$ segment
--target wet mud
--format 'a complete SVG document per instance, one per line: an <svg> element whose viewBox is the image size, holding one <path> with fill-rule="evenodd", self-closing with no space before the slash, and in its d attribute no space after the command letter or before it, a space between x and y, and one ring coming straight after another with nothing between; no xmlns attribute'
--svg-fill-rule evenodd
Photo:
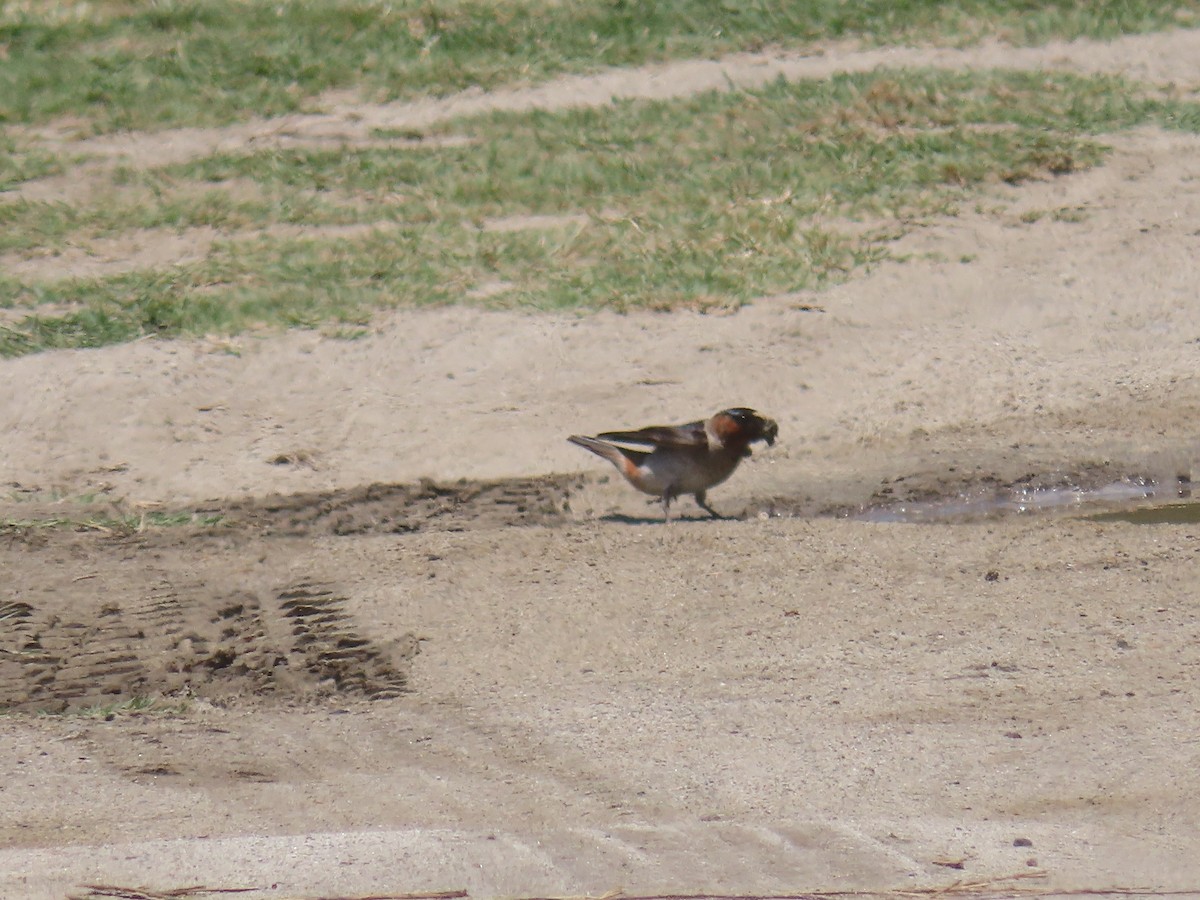
<svg viewBox="0 0 1200 900"><path fill-rule="evenodd" d="M324 535L404 534L426 530L459 531L474 528L559 524L569 519L571 491L583 483L579 476L555 475L481 482L463 480L445 485L428 479L414 484L375 484L337 491L281 495L205 505L205 511L220 516L225 528L251 528L265 535L311 536Z"/></svg>

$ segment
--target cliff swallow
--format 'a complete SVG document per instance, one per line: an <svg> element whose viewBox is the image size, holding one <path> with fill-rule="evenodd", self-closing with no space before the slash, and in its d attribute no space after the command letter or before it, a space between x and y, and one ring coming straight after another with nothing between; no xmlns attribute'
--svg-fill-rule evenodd
<svg viewBox="0 0 1200 900"><path fill-rule="evenodd" d="M724 410L707 419L677 426L653 426L631 431L605 432L593 437L574 435L567 440L591 451L611 463L638 490L661 498L666 520L670 521L670 503L681 494L693 494L700 507L716 518L721 517L706 501L706 490L725 481L733 472L743 458L751 455L749 444L760 439L772 446L778 434L777 423L751 409L738 407ZM619 444L651 447L651 450L630 449Z"/></svg>

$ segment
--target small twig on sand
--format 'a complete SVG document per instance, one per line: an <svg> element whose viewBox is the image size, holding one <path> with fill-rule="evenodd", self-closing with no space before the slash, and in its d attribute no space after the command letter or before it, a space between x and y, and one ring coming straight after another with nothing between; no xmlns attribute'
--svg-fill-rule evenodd
<svg viewBox="0 0 1200 900"><path fill-rule="evenodd" d="M108 897L117 900L184 900L210 894L233 894L267 890L263 888L246 887L232 888L214 888L202 886L194 886L158 891L142 887L133 888L111 885L82 885L89 891L85 894L70 895L67 900L101 900ZM470 897L465 889L447 891L377 894L336 897L291 898L293 900L459 900Z"/></svg>
<svg viewBox="0 0 1200 900"><path fill-rule="evenodd" d="M786 894L762 894L742 895L709 893L640 895L610 892L598 897L559 897L525 898L521 900L639 900L835 900L839 898L899 898L903 897L926 898L963 898L967 900L1005 900L1009 898L1102 897L1162 897L1200 894L1200 889L1168 890L1149 888L1121 887L1067 889L1014 883L1046 877L1044 871L1029 871L991 880L959 881L936 887L865 890L820 890Z"/></svg>
<svg viewBox="0 0 1200 900"><path fill-rule="evenodd" d="M940 898L961 898L965 900L1021 900L1025 898L1088 897L1163 897L1200 894L1200 889L1174 890L1128 887L1066 889L1015 883L1046 877L1043 871L1029 871L991 880L957 881L944 886L871 890L822 890L785 894L728 894L706 893L676 894L627 894L618 889L595 895L520 898L520 900L835 900L839 898L925 898L929 900ZM161 891L105 885L82 885L89 890L87 894L71 895L67 900L101 900L108 897L117 900L183 900L210 894L232 894L263 890L259 888L213 888L197 886ZM346 896L317 896L282 898L278 900L463 900L471 895L465 889L444 891L377 894Z"/></svg>
<svg viewBox="0 0 1200 900"><path fill-rule="evenodd" d="M158 891L141 887L130 888L121 886L86 884L87 894L69 896L68 900L99 900L99 898L117 898L117 900L182 900L182 898L196 897L206 894L231 894L252 892L260 889L251 887L227 888L212 888L201 885Z"/></svg>

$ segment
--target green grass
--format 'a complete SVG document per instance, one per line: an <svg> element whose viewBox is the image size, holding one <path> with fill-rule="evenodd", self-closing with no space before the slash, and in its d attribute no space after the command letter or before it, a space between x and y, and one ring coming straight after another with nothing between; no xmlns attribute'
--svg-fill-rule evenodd
<svg viewBox="0 0 1200 900"><path fill-rule="evenodd" d="M804 47L820 41L856 37L872 42L922 40L962 43L992 34L1020 43L1081 36L1104 38L1198 22L1200 4L1178 0L887 0L799 0L792 2L689 0L579 0L565 4L548 0L355 0L303 0L281 3L258 0L166 0L143 4L98 0L89 4L13 3L0 6L0 123L43 123L71 116L83 132L225 123L255 115L278 115L302 109L324 91L349 88L371 101L449 93L469 86L494 87L515 81L535 81L561 73L774 46Z"/></svg>
<svg viewBox="0 0 1200 900"><path fill-rule="evenodd" d="M19 490L8 493L0 499L10 504L35 507L31 514L23 517L0 517L0 532L48 529L69 529L81 531L105 531L134 532L154 528L168 528L184 526L213 527L224 521L224 514L184 509L168 510L125 511L120 500L103 491L93 491L82 493L63 493L56 490ZM55 514L45 514L47 506L52 506ZM92 512L97 506L104 507L102 512Z"/></svg>
<svg viewBox="0 0 1200 900"><path fill-rule="evenodd" d="M244 188L219 189L157 174L140 176L138 184L122 188L119 183L92 199L88 207L74 207L58 201L32 201L20 198L0 203L0 253L60 249L73 240L118 235L134 229L180 229L207 226L223 230L242 230L265 224L331 225L348 224L361 220L361 213L346 197L341 205L323 196L286 190L247 197ZM371 216L385 215L385 211L376 207Z"/></svg>
<svg viewBox="0 0 1200 900"><path fill-rule="evenodd" d="M225 517L219 514L203 514L187 511L162 512L154 511L145 513L86 515L62 515L31 518L9 518L0 520L0 533L36 531L46 529L61 529L79 531L107 531L129 533L144 531L148 529L187 526L212 527L221 523Z"/></svg>
<svg viewBox="0 0 1200 900"><path fill-rule="evenodd" d="M1200 131L1200 107L1118 79L1006 72L904 72L862 74L663 102L621 102L601 108L489 115L376 138L394 145L224 153L178 165L89 171L96 186L80 204L0 197L0 253L30 258L91 253L98 239L130 242L172 230L198 242L197 262L93 277L26 279L0 273L0 355L103 346L149 335L203 335L297 326L361 337L379 308L459 302L536 309L730 308L765 295L821 287L889 257L892 240L918 221L953 212L989 184L1053 177L1102 163L1105 135L1143 123ZM1017 43L1080 36L1104 38L1200 22L1200 2L1029 0L802 0L797 3L599 0L423 0L269 3L258 0L161 0L150 5L98 0L89 4L11 3L0 7L0 126L57 123L84 133L208 124L297 111L331 89L352 90L368 101L402 98L540 79L560 73L773 46L796 48L827 40L967 42L992 34ZM77 164L23 127L0 131L0 191ZM499 230L494 221L549 216L538 228Z"/></svg>
<svg viewBox="0 0 1200 900"><path fill-rule="evenodd" d="M438 126L429 137L460 136L468 141L219 155L120 177L127 190L85 207L20 202L0 205L2 247L48 245L121 234L131 227L248 229L247 235L219 240L199 263L101 277L0 285L10 304L29 312L0 326L0 354L14 355L50 348L96 347L149 334L226 334L257 328L366 325L378 309L392 306L468 302L544 309L731 307L761 296L823 286L888 256L890 240L917 220L952 213L986 184L1052 177L1098 165L1105 155L1104 135L1142 124L1198 130L1200 106L1164 99L1120 79L1043 73L908 71L859 74L660 102L620 102L601 108L491 115ZM559 225L510 231L484 227L496 217L562 216ZM298 223L372 225L353 233L284 233L269 226ZM39 316L43 303L75 311Z"/></svg>
<svg viewBox="0 0 1200 900"><path fill-rule="evenodd" d="M26 181L63 173L67 164L58 156L33 145L27 140L21 140L0 131L0 192L6 191Z"/></svg>

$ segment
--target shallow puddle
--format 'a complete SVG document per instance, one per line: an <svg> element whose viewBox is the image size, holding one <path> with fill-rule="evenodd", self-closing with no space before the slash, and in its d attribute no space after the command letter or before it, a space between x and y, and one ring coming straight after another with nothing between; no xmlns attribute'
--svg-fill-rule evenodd
<svg viewBox="0 0 1200 900"><path fill-rule="evenodd" d="M1107 511L1086 516L1090 521L1105 522L1126 522L1136 524L1179 524L1200 523L1200 501L1192 500L1136 507L1132 509Z"/></svg>
<svg viewBox="0 0 1200 900"><path fill-rule="evenodd" d="M947 497L879 504L848 515L852 520L884 523L948 523L974 521L1010 515L1055 513L1083 517L1093 521L1120 521L1144 524L1188 523L1200 521L1200 501L1191 500L1191 482L1183 476L1163 482L1142 478L1125 479L1094 487L1067 485L1032 487L1017 485L998 488L991 487Z"/></svg>

